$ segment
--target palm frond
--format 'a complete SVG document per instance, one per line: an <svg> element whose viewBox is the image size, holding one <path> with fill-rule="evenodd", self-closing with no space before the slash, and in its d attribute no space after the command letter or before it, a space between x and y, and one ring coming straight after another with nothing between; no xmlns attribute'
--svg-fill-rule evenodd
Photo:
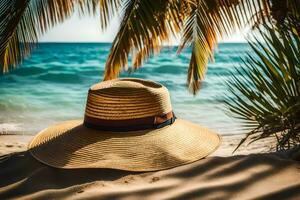
<svg viewBox="0 0 300 200"><path fill-rule="evenodd" d="M147 58L152 54L159 51L163 42L169 39L172 32L176 26L172 25L168 22L170 9L170 2L162 0L126 0L123 5L123 15L121 24L117 35L112 44L112 47L106 63L104 80L112 79L117 77L122 69L128 69L128 57L131 52L133 54L134 62L134 68L139 67L143 60Z"/></svg>
<svg viewBox="0 0 300 200"><path fill-rule="evenodd" d="M261 32L264 43L256 39L250 43L252 49L254 53L249 53L242 66L236 69L238 75L232 74L232 79L228 82L230 94L227 98L226 103L233 116L243 121L246 125L250 124L253 126L248 126L246 130L249 131L247 135L240 143L237 148L248 139L253 142L262 138L274 136L278 139L277 149L282 149L289 148L300 143L300 61L299 57L300 51L300 38L296 34L289 30L281 30L271 26L266 26L265 30Z"/></svg>
<svg viewBox="0 0 300 200"><path fill-rule="evenodd" d="M38 38L55 25L62 22L73 14L76 9L85 14L94 12L96 5L96 0L91 1L83 0L74 0L70 1L62 0L26 0L22 1L16 0L4 0L0 2L0 66L3 72L7 72L10 68L14 67L28 55L34 45L38 40Z"/></svg>
<svg viewBox="0 0 300 200"><path fill-rule="evenodd" d="M97 5L97 1L100 5L100 15L101 27L104 31L107 28L111 21L114 16L116 16L116 13L117 15L119 11L122 3L122 0L93 0L95 1L94 8L96 7L95 5Z"/></svg>
<svg viewBox="0 0 300 200"><path fill-rule="evenodd" d="M253 25L258 23L261 19L265 21L269 18L267 16L258 18L254 14L261 12L268 12L268 4L264 1L251 1L243 0L245 1L232 0L222 1L224 0L216 1L207 0L205 1L196 1L190 1L190 3L187 20L183 28L183 31L181 43L178 49L178 54L187 46L192 45L192 53L188 72L187 83L188 86L194 94L200 89L200 84L205 75L209 58L213 59L213 50L218 41L218 39L223 37L224 35L228 35L235 31L237 28L241 28L247 24Z"/></svg>
<svg viewBox="0 0 300 200"><path fill-rule="evenodd" d="M213 49L217 42L218 38L231 33L237 28L239 28L250 22L253 24L262 19L250 18L254 13L263 12L268 13L269 5L266 0L258 1L260 0L204 0L200 1L192 0L179 1L173 0L163 1L159 0L155 1L145 0L128 0L123 2L123 13L121 25L118 34L113 42L110 54L106 62L104 80L112 79L117 77L122 69L128 69L128 57L132 52L133 62L133 69L137 68L152 54L159 52L163 41L167 41L171 35L176 36L182 31L182 40L178 50L178 54L187 46L192 46L192 54L188 72L187 85L194 93L199 90L201 81L203 80L209 58L213 58Z"/></svg>
<svg viewBox="0 0 300 200"><path fill-rule="evenodd" d="M1 1L0 8L0 16L1 22L0 27L0 62L1 68L3 72L7 72L9 68L10 64L17 63L20 57L25 53L21 53L21 48L18 43L19 40L17 32L17 27L20 20L25 10L29 3L29 0L25 1L13 1L7 0L5 1ZM32 35L35 36L35 32L33 32Z"/></svg>
<svg viewBox="0 0 300 200"><path fill-rule="evenodd" d="M204 28L205 24L203 14L205 13L199 6L191 7L193 11L191 12L189 17L187 20L184 31L183 36L184 39L179 47L178 52L180 52L187 43L192 43L192 53L188 73L187 84L188 82L188 87L192 89L194 93L199 89L200 84L200 80L203 80L208 60L208 57L211 57L211 50L215 42L215 41L209 39L216 39L216 35L215 31L207 30L209 29ZM198 67L201 65L206 67Z"/></svg>

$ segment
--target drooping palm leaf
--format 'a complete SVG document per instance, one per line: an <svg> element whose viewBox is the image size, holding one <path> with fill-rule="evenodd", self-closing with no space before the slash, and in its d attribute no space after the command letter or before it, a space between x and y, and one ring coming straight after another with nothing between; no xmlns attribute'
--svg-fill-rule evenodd
<svg viewBox="0 0 300 200"><path fill-rule="evenodd" d="M122 0L92 0L94 1L94 6L92 7L96 8L97 2L98 1L100 4L100 16L101 26L102 30L105 30L110 23L113 17L117 15L115 14L118 14L118 12L121 6L122 2Z"/></svg>
<svg viewBox="0 0 300 200"><path fill-rule="evenodd" d="M0 36L1 34L0 41L0 64L3 71L6 72L8 71L8 68L11 63L16 63L23 53L22 53L18 43L19 41L18 35L16 30L22 16L25 10L29 3L29 1L15 1L5 0L1 1L0 8L0 17L1 21ZM34 31L31 35L36 35Z"/></svg>
<svg viewBox="0 0 300 200"><path fill-rule="evenodd" d="M12 67L19 63L25 56L29 54L33 44L37 41L38 37L54 25L61 22L72 14L74 10L74 1L54 0L26 0L22 1L16 0L3 0L0 4L0 17L1 21L0 26L0 64L3 72L7 72L11 66Z"/></svg>
<svg viewBox="0 0 300 200"><path fill-rule="evenodd" d="M266 27L266 32L261 32L264 42L256 40L250 43L254 56L250 52L245 60L244 58L244 65L237 69L238 75L232 75L233 77L228 83L231 95L227 99L226 103L234 116L242 120L247 127L245 127L249 132L245 138L240 143L237 148L248 139L252 142L265 137L275 136L278 140L277 149L282 149L289 148L300 143L300 50L300 40L299 36L291 31L279 31L272 27Z"/></svg>
<svg viewBox="0 0 300 200"><path fill-rule="evenodd" d="M191 45L192 47L192 53L188 73L187 82L188 86L194 94L199 90L201 81L203 80L205 75L209 58L213 58L213 50L219 39L226 35L231 34L235 29L240 28L248 24L253 25L261 20L266 20L266 17L258 18L251 16L258 12L268 12L268 4L264 1L219 1L211 0L195 1L190 1L190 10L188 11L188 15L183 31L182 39L178 51L180 53L184 47Z"/></svg>
<svg viewBox="0 0 300 200"><path fill-rule="evenodd" d="M221 36L230 34L237 28L243 27L246 23L259 21L263 18L250 17L258 12L268 13L269 9L269 5L266 0L185 0L181 1L171 0L166 1L132 0L125 0L123 8L124 12L119 31L113 43L110 54L107 60L104 80L112 79L117 77L122 69L128 69L128 57L132 53L134 70L141 65L143 61L155 52L159 51L160 47L164 41L169 39L171 35L177 36L182 31L182 41L178 51L179 53L186 46L192 46L192 52L188 75L188 87L195 93L199 88L201 79L203 80L209 57L212 57L212 52L214 47Z"/></svg>
<svg viewBox="0 0 300 200"><path fill-rule="evenodd" d="M170 16L170 1L162 0L126 0L123 5L123 14L120 28L117 35L112 44L112 47L106 63L104 80L112 79L117 77L122 69L127 69L128 63L128 57L131 52L133 54L135 69L139 66L143 60L153 53L159 51L163 42L169 39L172 32L173 28L177 26L177 22L173 24L169 24Z"/></svg>
<svg viewBox="0 0 300 200"><path fill-rule="evenodd" d="M71 16L77 8L81 13L86 14L95 13L95 9L97 6L98 0L28 0L4 0L0 2L0 67L3 72L7 72L10 68L15 66L30 53L30 51L35 43L37 42L39 37L52 27L57 24L62 22Z"/></svg>

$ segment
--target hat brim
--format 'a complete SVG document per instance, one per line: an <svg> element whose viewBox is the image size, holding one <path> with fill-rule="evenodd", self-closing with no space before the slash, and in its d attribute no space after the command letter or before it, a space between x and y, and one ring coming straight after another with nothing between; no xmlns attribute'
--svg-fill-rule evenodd
<svg viewBox="0 0 300 200"><path fill-rule="evenodd" d="M115 132L101 131L85 127L82 120L76 120L64 122L50 127L40 132L30 143L28 148L34 158L47 165L57 168L71 169L82 168L108 168L125 170L130 171L153 171L171 168L196 161L207 156L216 150L220 144L220 139L219 135L208 129L184 120L177 119L173 124L159 129L151 129L139 131L125 132Z"/></svg>

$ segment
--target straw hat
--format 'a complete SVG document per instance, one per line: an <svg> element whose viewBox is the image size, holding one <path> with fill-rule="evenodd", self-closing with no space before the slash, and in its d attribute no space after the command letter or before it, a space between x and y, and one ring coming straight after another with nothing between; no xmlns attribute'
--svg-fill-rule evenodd
<svg viewBox="0 0 300 200"><path fill-rule="evenodd" d="M86 105L84 120L75 120L63 122L47 128L36 135L29 145L29 150L34 158L47 165L58 168L72 169L77 168L109 168L133 171L152 171L170 168L189 163L205 157L217 149L220 143L220 139L218 135L208 129L181 119L177 119L173 113L168 90L161 84L140 79L132 79L126 78L107 81L93 85L89 90Z"/></svg>

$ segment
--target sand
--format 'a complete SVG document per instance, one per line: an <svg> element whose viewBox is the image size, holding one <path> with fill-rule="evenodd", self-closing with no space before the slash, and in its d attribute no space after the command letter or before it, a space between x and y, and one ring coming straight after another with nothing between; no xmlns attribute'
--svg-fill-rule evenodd
<svg viewBox="0 0 300 200"><path fill-rule="evenodd" d="M266 153L273 145L273 139L262 140L248 147L244 146L232 156L232 152L242 135L224 136L222 146L209 157L187 165L157 172L137 173L123 171L119 170L101 169L61 170L45 166L34 159L25 151L27 143L33 136L8 135L0 135L0 142L0 190L0 199L99 199L221 199L300 199L300 164L299 160L300 147L290 151L277 153ZM19 152L8 155L3 155L12 152Z"/></svg>

